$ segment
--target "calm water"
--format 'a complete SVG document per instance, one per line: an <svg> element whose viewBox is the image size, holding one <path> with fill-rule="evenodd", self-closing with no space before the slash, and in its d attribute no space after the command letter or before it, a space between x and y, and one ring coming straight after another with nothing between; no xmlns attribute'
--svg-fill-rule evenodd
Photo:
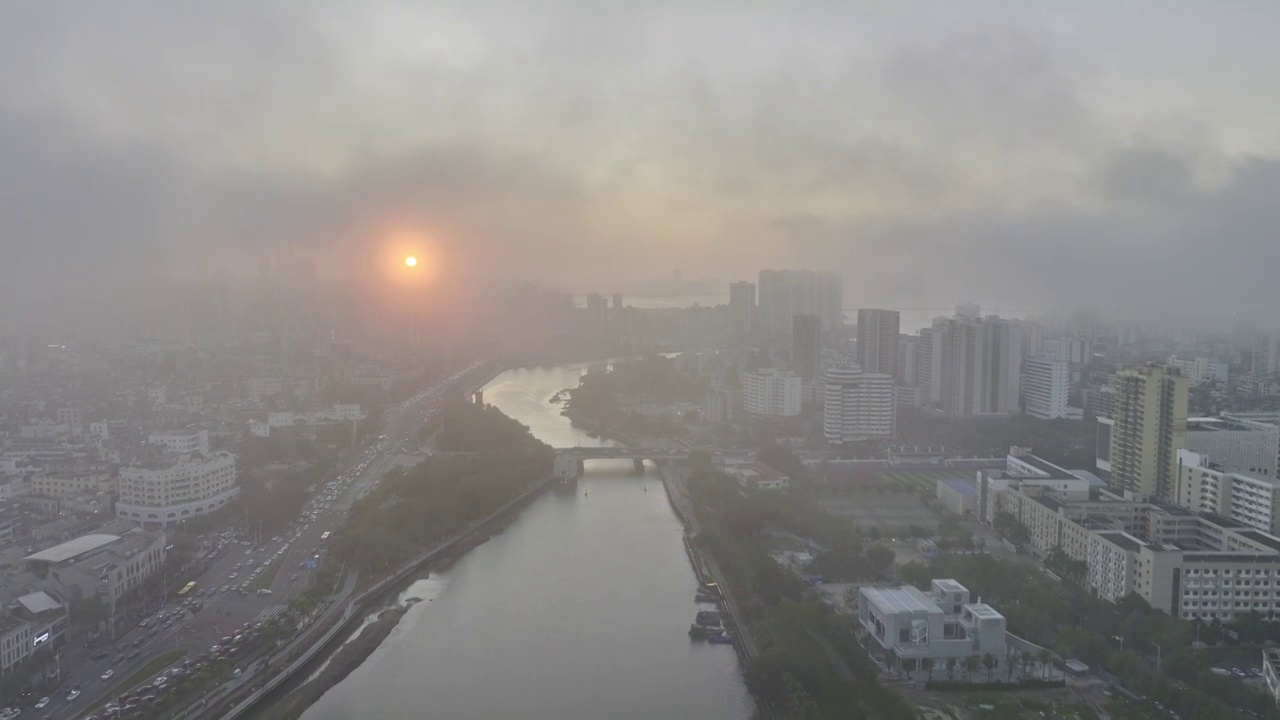
<svg viewBox="0 0 1280 720"><path fill-rule="evenodd" d="M342 720L365 717L383 720L532 718L536 720L653 719L744 720L754 708L742 682L732 647L689 642L686 632L696 610L693 600L696 581L682 547L681 528L655 475L634 476L630 462L592 462L575 490L550 490L525 509L515 523L448 569L410 587L402 597L423 597L372 657L304 714L304 720ZM575 385L585 364L509 370L484 388L485 400L531 427L536 436L555 446L599 444L573 429L548 400L557 390Z"/></svg>

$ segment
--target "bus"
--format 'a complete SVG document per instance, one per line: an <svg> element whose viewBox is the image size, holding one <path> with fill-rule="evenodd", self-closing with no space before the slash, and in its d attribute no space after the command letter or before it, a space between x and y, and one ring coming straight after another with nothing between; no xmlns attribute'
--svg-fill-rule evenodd
<svg viewBox="0 0 1280 720"><path fill-rule="evenodd" d="M189 594L195 589L197 585L197 581L191 581L178 591L177 596L179 597L183 597Z"/></svg>
<svg viewBox="0 0 1280 720"><path fill-rule="evenodd" d="M331 537L331 532L325 531L320 537L320 542L325 542Z"/></svg>

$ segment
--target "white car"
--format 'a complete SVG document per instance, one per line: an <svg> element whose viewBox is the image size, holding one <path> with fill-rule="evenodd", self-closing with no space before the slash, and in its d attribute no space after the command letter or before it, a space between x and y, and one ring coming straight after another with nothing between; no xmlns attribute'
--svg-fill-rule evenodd
<svg viewBox="0 0 1280 720"><path fill-rule="evenodd" d="M105 681L109 680L114 674L114 670L110 669L105 670L100 676L100 680Z"/></svg>
<svg viewBox="0 0 1280 720"><path fill-rule="evenodd" d="M66 695L66 699L68 702L73 701L79 697L82 692L78 689L71 689Z"/></svg>
<svg viewBox="0 0 1280 720"><path fill-rule="evenodd" d="M50 698L46 696L41 698L34 706L37 709L41 709L47 706L50 702Z"/></svg>

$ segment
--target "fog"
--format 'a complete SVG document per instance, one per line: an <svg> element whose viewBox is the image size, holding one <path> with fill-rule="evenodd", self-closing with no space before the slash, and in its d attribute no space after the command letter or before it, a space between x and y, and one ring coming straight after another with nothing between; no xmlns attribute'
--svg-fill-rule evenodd
<svg viewBox="0 0 1280 720"><path fill-rule="evenodd" d="M1086 304L1137 316L1249 314L1261 323L1280 297L1273 270L1280 261L1280 148L1273 127L1280 95L1274 29L1280 8L1263 3L1115 2L764 2L548 0L537 2L121 2L8 3L0 29L0 277L14 297L45 308L113 297L188 278L247 276L281 246L316 256L320 275L363 287L384 284L404 251L422 256L435 283L455 290L521 280L580 289L682 271L688 276L752 278L760 267L819 267L844 273L846 306L946 307L963 298L1030 311Z"/></svg>

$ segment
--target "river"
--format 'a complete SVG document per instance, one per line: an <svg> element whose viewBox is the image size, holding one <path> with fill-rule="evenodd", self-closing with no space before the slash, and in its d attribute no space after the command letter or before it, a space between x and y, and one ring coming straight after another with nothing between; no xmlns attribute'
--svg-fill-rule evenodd
<svg viewBox="0 0 1280 720"><path fill-rule="evenodd" d="M686 632L696 610L693 599L697 583L682 546L682 527L669 504L655 470L638 478L630 462L592 461L575 489L552 489L538 498L506 529L444 571L414 583L401 597L422 597L383 644L364 663L305 713L302 720L345 720L359 716L382 720L527 718L536 720L653 719L746 720L755 707L743 684L737 658L731 646L690 642ZM548 399L561 388L576 386L585 363L509 370L484 386L484 400L530 427L536 436L554 446L602 444L573 428Z"/></svg>

